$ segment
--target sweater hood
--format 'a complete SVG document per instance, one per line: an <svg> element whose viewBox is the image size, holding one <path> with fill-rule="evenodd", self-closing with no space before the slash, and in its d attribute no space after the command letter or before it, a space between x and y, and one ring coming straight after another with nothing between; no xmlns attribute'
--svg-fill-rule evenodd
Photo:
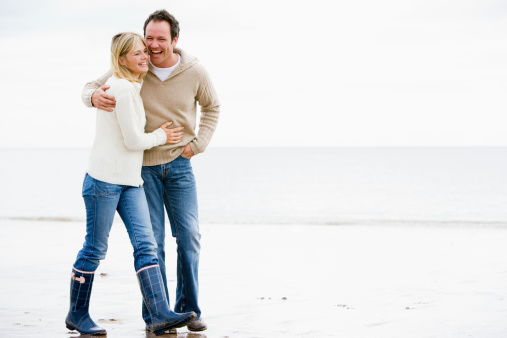
<svg viewBox="0 0 507 338"><path fill-rule="evenodd" d="M195 65L199 63L199 62L198 58L188 53L183 50L178 48L174 48L174 52L180 55L181 59L179 64L174 70L171 74L168 79L169 79L187 70ZM150 62L149 64L149 72L150 70L153 74L153 68Z"/></svg>

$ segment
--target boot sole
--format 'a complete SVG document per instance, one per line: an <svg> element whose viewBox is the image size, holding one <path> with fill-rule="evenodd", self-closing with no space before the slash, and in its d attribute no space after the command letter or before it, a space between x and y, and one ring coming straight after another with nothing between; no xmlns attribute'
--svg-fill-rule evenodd
<svg viewBox="0 0 507 338"><path fill-rule="evenodd" d="M177 334L177 330L174 328L170 328L172 329L165 330L163 331L167 334ZM146 332L152 332L148 326L146 326L145 329Z"/></svg>
<svg viewBox="0 0 507 338"><path fill-rule="evenodd" d="M158 329L154 331L153 332L157 335L159 335L169 330L183 327L187 325L191 322L196 318L196 315L195 314L189 318L178 323L173 324L164 328Z"/></svg>
<svg viewBox="0 0 507 338"><path fill-rule="evenodd" d="M76 331L80 333L82 335L107 335L107 331L101 331L93 333L88 333L83 331L77 330L79 329L75 326L71 324L66 322L66 325L67 329Z"/></svg>

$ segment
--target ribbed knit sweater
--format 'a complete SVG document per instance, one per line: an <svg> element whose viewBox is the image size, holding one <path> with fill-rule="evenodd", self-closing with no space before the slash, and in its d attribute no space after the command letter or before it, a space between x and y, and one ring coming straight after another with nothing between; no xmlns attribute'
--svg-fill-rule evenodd
<svg viewBox="0 0 507 338"><path fill-rule="evenodd" d="M220 110L220 104L214 88L206 70L199 62L197 58L179 49L173 50L181 56L181 62L165 81L161 81L150 69L145 77L141 90L141 95L144 105L147 123L145 129L147 133L156 129L165 122L174 122L170 127L184 126L182 141L176 145L167 144L144 151L143 166L150 166L158 165L170 162L182 154L184 145L189 144L195 155L204 152L216 128ZM94 91L102 86L111 75L110 71L95 81L87 83L82 92L82 99L85 105L92 108L91 97ZM198 132L196 135L197 103L199 103L201 112Z"/></svg>
<svg viewBox="0 0 507 338"><path fill-rule="evenodd" d="M155 129L152 133L146 134L144 127L146 123L145 113L143 107L143 102L140 95L141 84L132 82L111 76L106 83L111 86L106 92L116 97L116 106L112 113L97 109L96 126L96 133L88 164L87 173L95 179L113 184L135 186L141 186L143 182L141 173L144 150L164 144L167 138L166 133L160 128Z"/></svg>

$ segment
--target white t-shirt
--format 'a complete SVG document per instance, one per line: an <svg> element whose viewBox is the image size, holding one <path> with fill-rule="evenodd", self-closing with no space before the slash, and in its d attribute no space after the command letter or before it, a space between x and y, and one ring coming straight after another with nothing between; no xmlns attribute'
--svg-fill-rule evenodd
<svg viewBox="0 0 507 338"><path fill-rule="evenodd" d="M177 63L173 66L168 68L160 68L156 67L150 62L151 65L153 69L153 73L162 81L164 81L168 78L175 68L179 65L181 60L181 57L178 53L178 59Z"/></svg>

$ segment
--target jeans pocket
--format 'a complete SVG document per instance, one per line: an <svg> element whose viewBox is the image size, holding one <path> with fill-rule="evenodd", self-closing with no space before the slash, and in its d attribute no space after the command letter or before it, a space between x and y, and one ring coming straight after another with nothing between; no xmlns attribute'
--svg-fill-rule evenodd
<svg viewBox="0 0 507 338"><path fill-rule="evenodd" d="M94 195L97 196L113 196L121 194L122 189L121 186L97 180L92 178L94 182Z"/></svg>
<svg viewBox="0 0 507 338"><path fill-rule="evenodd" d="M93 182L91 181L91 177L86 173L83 181L82 192L82 196L94 195L93 194Z"/></svg>

